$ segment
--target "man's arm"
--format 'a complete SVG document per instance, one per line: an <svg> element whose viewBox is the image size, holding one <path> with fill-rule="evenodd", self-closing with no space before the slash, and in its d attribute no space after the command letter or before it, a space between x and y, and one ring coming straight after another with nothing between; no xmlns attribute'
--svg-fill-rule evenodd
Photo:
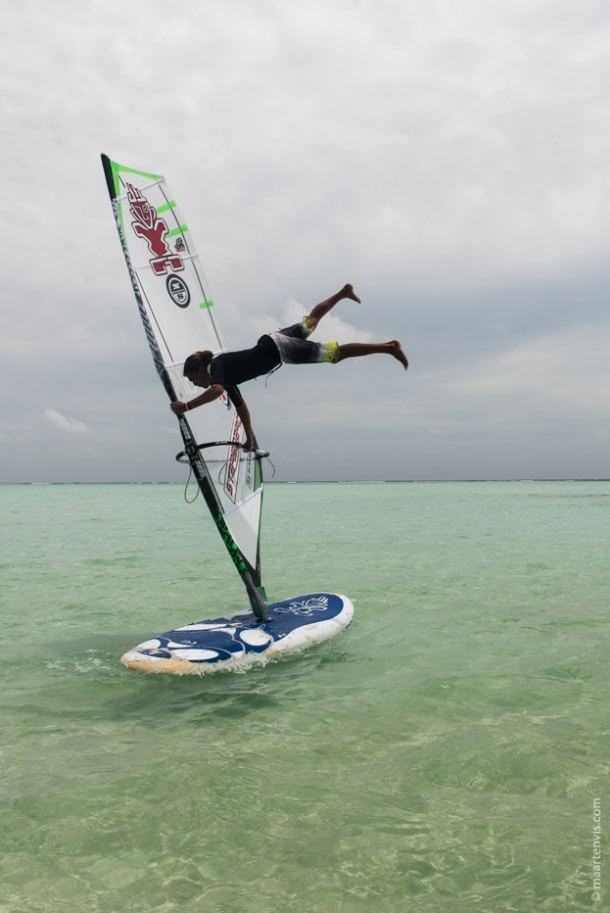
<svg viewBox="0 0 610 913"><path fill-rule="evenodd" d="M179 415L197 407L211 402L220 397L224 392L224 387L219 384L213 384L204 392L188 402L171 402L170 407L174 413Z"/></svg>
<svg viewBox="0 0 610 913"><path fill-rule="evenodd" d="M213 384L202 394L187 402L172 402L170 405L171 410L176 414L183 414L188 411L197 407L211 402L217 399L225 392L225 388L219 384ZM245 401L242 399L241 403L235 404L236 411L243 425L246 435L245 447L247 451L254 449L255 442L250 413Z"/></svg>

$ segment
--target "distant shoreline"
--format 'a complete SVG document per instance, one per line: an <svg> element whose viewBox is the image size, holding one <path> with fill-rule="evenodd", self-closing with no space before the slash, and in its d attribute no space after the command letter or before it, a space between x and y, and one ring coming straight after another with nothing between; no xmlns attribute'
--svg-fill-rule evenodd
<svg viewBox="0 0 610 913"><path fill-rule="evenodd" d="M339 485L386 484L483 484L506 483L524 484L533 483L600 483L609 482L610 478L536 478L522 479L513 478L479 479L403 479L375 480L371 479L351 480L265 480L265 486L278 485L312 485L319 484L328 485L335 484ZM57 486L102 485L114 486L123 485L184 486L185 481L89 481L0 481L0 486Z"/></svg>

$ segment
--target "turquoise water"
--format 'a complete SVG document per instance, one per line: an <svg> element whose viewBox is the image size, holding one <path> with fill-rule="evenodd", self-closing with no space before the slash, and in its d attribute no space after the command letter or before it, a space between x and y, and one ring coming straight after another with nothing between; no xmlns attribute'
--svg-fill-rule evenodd
<svg viewBox="0 0 610 913"><path fill-rule="evenodd" d="M495 483L269 485L266 492L263 558L267 590L274 599L324 588L351 596L357 611L348 631L308 652L239 675L228 673L200 678L138 675L119 666L120 654L153 633L244 604L242 587L201 503L185 505L181 485L0 486L3 527L1 615L3 621L1 758L0 909L3 913L200 913L409 913L472 913L600 911L609 908L607 777L609 764L607 647L609 594L610 482L523 482ZM601 881L592 866L601 847Z"/></svg>

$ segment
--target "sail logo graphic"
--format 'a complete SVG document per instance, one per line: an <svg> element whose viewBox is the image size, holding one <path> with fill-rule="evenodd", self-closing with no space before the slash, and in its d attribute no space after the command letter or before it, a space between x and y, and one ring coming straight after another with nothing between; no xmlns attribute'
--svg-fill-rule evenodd
<svg viewBox="0 0 610 913"><path fill-rule="evenodd" d="M229 447L227 457L225 478L223 487L226 494L234 504L236 502L240 470L240 449L237 445L240 440L242 424L237 412L235 412L231 429L230 439L232 443Z"/></svg>
<svg viewBox="0 0 610 913"><path fill-rule="evenodd" d="M150 262L153 272L160 276L166 275L172 271L180 271L184 269L184 264L179 254L171 250L166 240L168 229L167 223L157 215L157 211L148 201L139 189L127 183L127 198L129 202L129 211L133 220L131 224L136 236L145 240L152 255Z"/></svg>
<svg viewBox="0 0 610 913"><path fill-rule="evenodd" d="M178 276L170 274L166 280L166 288L169 295L176 305L181 308L185 308L189 306L191 298L189 289L185 282Z"/></svg>

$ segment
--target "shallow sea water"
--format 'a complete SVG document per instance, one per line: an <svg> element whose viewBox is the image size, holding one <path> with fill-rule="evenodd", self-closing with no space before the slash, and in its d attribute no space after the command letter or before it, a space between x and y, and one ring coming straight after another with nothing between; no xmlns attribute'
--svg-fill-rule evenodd
<svg viewBox="0 0 610 913"><path fill-rule="evenodd" d="M350 595L357 611L350 629L327 643L244 674L223 673L201 677L146 676L124 670L118 659L127 648L167 628L245 605L242 587L201 502L186 506L180 485L2 485L2 662L0 906L1 913L195 913L270 913L442 913L608 910L610 887L603 865L608 853L608 649L610 482L510 482L503 483L271 484L265 492L263 562L268 593L273 599L325 589Z"/></svg>

